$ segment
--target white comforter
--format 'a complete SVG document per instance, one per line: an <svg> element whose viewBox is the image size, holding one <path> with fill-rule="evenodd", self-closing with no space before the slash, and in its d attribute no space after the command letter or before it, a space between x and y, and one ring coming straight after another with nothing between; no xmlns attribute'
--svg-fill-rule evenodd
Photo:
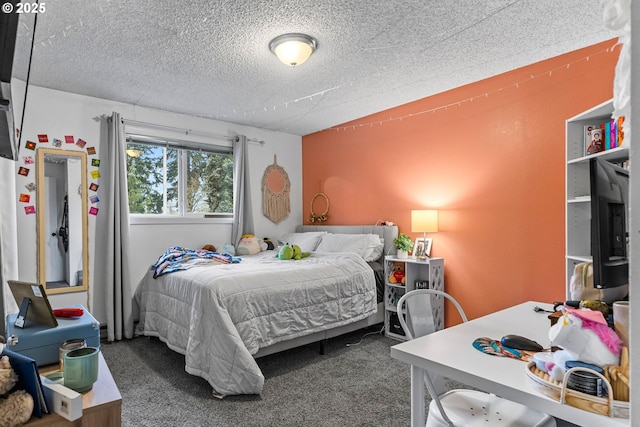
<svg viewBox="0 0 640 427"><path fill-rule="evenodd" d="M219 395L258 394L262 391L264 378L252 355L262 347L311 333L337 327L366 318L377 311L375 278L373 271L359 256L348 253L313 253L310 257L296 261L283 261L275 258L273 250L246 257L238 264L213 264L176 272L153 279L151 270L146 274L139 284L134 297L140 308L140 320L136 332L141 335L157 336L173 350L185 355L187 373L205 378Z"/></svg>

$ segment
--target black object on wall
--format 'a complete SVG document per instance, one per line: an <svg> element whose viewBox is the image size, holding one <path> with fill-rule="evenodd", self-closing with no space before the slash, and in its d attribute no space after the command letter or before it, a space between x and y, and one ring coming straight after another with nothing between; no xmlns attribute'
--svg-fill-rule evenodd
<svg viewBox="0 0 640 427"><path fill-rule="evenodd" d="M16 160L18 155L21 135L15 129L21 129L24 118L24 109L26 105L36 24L38 13L18 13L17 11L20 0L3 0L3 12L0 15L0 157ZM14 78L22 81L25 85L13 85L13 93L11 82ZM38 9L39 1L29 3L30 8ZM17 99L23 99L22 105L14 104ZM15 91L20 91L20 98ZM19 116L20 123L15 122Z"/></svg>

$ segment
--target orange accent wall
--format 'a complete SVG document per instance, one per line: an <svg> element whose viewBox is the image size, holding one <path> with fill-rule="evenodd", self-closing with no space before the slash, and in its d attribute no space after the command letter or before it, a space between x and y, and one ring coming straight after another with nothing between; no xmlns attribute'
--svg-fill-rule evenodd
<svg viewBox="0 0 640 427"><path fill-rule="evenodd" d="M324 192L330 200L329 224L374 224L379 220L389 220L398 224L401 231L416 239L423 234L411 233L410 214L411 209L439 209L439 232L428 236L433 238L432 256L445 258L445 287L462 305L470 319L528 300L551 302L565 300L565 203L565 120L613 97L614 70L619 50L611 40L391 109L330 129L304 136L302 140L304 222L308 221L311 200L316 192ZM458 322L448 309L447 324ZM324 202L313 209L316 214L324 210Z"/></svg>

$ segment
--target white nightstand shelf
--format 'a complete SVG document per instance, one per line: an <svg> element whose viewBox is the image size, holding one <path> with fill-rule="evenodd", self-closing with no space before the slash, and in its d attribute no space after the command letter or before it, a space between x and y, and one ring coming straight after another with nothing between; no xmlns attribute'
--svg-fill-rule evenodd
<svg viewBox="0 0 640 427"><path fill-rule="evenodd" d="M414 257L409 257L405 259L401 259L394 256L385 256L385 291L384 300L385 314L384 323L386 336L400 340L407 340L397 319L397 301L406 292L422 287L444 291L444 258L428 258L424 260L419 260ZM444 325L444 302L442 297L432 295L432 303L437 329L442 329ZM406 284L395 284L388 282L396 262L404 263Z"/></svg>

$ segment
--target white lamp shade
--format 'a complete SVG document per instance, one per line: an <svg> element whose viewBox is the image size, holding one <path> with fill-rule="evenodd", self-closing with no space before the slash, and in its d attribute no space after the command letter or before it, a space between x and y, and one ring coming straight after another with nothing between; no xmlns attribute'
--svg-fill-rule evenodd
<svg viewBox="0 0 640 427"><path fill-rule="evenodd" d="M438 210L411 210L411 228L412 232L438 232Z"/></svg>
<svg viewBox="0 0 640 427"><path fill-rule="evenodd" d="M270 49L279 59L283 63L290 66L297 66L307 61L308 59L315 50L317 44L316 40L309 36L302 34L284 34L272 40L270 44Z"/></svg>

